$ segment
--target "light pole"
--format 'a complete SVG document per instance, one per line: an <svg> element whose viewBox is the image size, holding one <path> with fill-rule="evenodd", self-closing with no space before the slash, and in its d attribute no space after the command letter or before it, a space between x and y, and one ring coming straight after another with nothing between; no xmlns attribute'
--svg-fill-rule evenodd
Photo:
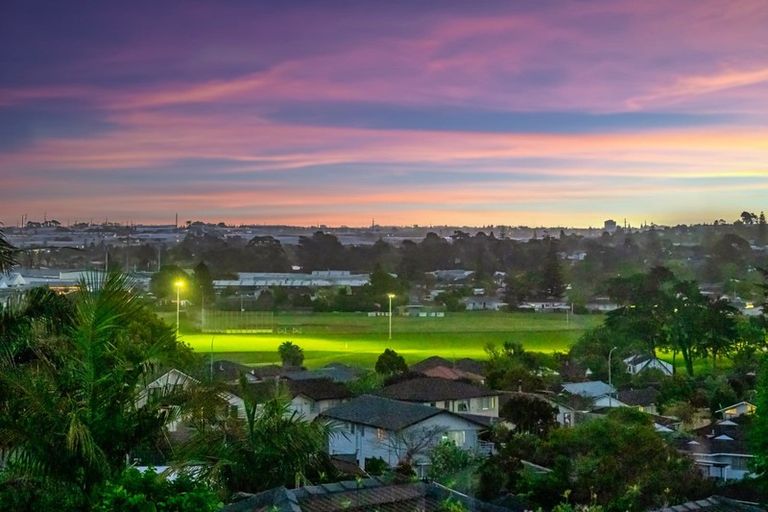
<svg viewBox="0 0 768 512"><path fill-rule="evenodd" d="M608 381L609 387L612 387L612 366L611 364L613 351L617 349L615 345L609 352L608 359ZM609 389L609 408L612 407L612 391L613 390Z"/></svg>
<svg viewBox="0 0 768 512"><path fill-rule="evenodd" d="M387 295L389 303L389 324L388 339L391 340L392 338L392 303L393 297L394 299L396 295L392 293L388 293Z"/></svg>
<svg viewBox="0 0 768 512"><path fill-rule="evenodd" d="M180 313L180 291L184 286L184 281L178 280L173 283L176 289L176 306L177 304L176 313L176 337L178 338L180 327L179 329Z"/></svg>

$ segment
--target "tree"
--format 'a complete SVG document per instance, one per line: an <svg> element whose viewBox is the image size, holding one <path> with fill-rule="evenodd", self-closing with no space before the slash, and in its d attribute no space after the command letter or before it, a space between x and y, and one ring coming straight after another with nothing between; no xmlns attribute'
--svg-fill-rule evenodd
<svg viewBox="0 0 768 512"><path fill-rule="evenodd" d="M543 297L557 299L561 298L564 293L566 288L561 271L557 247L557 241L554 239L549 239L549 243L541 276L541 282L540 289Z"/></svg>
<svg viewBox="0 0 768 512"><path fill-rule="evenodd" d="M157 299L165 299L172 298L175 300L176 291L175 284L178 281L184 281L185 287L189 288L190 277L182 268L176 265L164 265L160 270L152 275L150 282L150 290Z"/></svg>
<svg viewBox="0 0 768 512"><path fill-rule="evenodd" d="M472 454L466 450L460 448L450 441L442 441L436 445L430 450L429 455L430 464L428 472L429 478L449 487L453 487L455 475L464 470L475 462Z"/></svg>
<svg viewBox="0 0 768 512"><path fill-rule="evenodd" d="M766 219L764 214L761 210L759 217L758 224L758 234L757 239L759 244L764 245L768 242L768 227L766 223Z"/></svg>
<svg viewBox="0 0 768 512"><path fill-rule="evenodd" d="M241 377L240 388L245 407L245 419L234 417L210 417L197 423L193 435L180 451L178 460L174 465L181 468L192 467L203 480L221 488L227 495L237 491L248 492L258 492L280 486L293 488L302 485L310 478L314 481L322 480L323 474L332 474L333 470L326 452L328 436L335 435L328 424L320 421L308 422L295 412L290 412L289 403L276 397L260 404L247 389L245 379Z"/></svg>
<svg viewBox="0 0 768 512"><path fill-rule="evenodd" d="M752 462L751 469L757 480L766 492L768 492L768 357L764 357L758 374L757 393L755 397L756 410L748 436L754 455Z"/></svg>
<svg viewBox="0 0 768 512"><path fill-rule="evenodd" d="M8 464L0 477L0 491L21 481L33 484L31 491L36 493L65 492L83 508L94 500L105 481L121 472L132 449L161 435L169 413L154 399L139 400L140 393L160 364L179 364L179 357L187 351L177 343L172 330L164 325L131 293L129 279L117 273L89 278L72 297L71 309L61 308L49 295L44 303L53 307L39 313L30 323L23 316L32 313L29 308L22 310L16 326L6 318L4 333L25 332L27 337L20 343L12 343L13 336L0 336L2 352L7 355L0 360L0 448L6 451Z"/></svg>
<svg viewBox="0 0 768 512"><path fill-rule="evenodd" d="M375 370L378 374L387 375L401 374L408 371L408 367L403 356L399 355L394 349L387 348L378 358L375 364Z"/></svg>
<svg viewBox="0 0 768 512"><path fill-rule="evenodd" d="M194 267L193 272L194 292L198 302L211 304L215 299L215 295L212 277L209 268L202 260L199 264Z"/></svg>
<svg viewBox="0 0 768 512"><path fill-rule="evenodd" d="M557 408L553 407L550 403L536 396L519 393L509 395L509 398L500 411L499 416L514 425L514 432L532 434L539 436L546 436L551 430L557 426Z"/></svg>
<svg viewBox="0 0 768 512"><path fill-rule="evenodd" d="M299 367L302 365L304 358L304 353L301 347L289 341L285 341L278 347L278 352L284 367Z"/></svg>
<svg viewBox="0 0 768 512"><path fill-rule="evenodd" d="M753 225L757 217L755 214L751 212L743 211L740 215L740 219L744 225Z"/></svg>
<svg viewBox="0 0 768 512"><path fill-rule="evenodd" d="M610 412L607 417L583 423L571 428L553 430L536 454L534 462L554 469L552 473L519 481L518 491L527 492L535 499L555 500L570 488L569 501L576 504L601 504L609 511L642 510L662 506L666 503L702 497L711 491L691 460L666 443L654 430L650 416L630 408L622 408Z"/></svg>

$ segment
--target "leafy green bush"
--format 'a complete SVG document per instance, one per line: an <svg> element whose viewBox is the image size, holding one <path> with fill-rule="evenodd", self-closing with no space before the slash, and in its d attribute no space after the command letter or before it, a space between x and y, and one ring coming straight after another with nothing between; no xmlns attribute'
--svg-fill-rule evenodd
<svg viewBox="0 0 768 512"><path fill-rule="evenodd" d="M174 480L170 480L150 470L144 473L132 468L125 471L117 481L108 483L102 492L100 498L93 508L94 512L212 512L220 509L223 505L213 491L204 485L193 480L187 476L181 475Z"/></svg>

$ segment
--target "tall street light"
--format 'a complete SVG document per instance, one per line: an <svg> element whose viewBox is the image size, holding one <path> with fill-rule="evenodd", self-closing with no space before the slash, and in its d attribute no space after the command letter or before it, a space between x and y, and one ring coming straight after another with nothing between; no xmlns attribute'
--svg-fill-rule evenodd
<svg viewBox="0 0 768 512"><path fill-rule="evenodd" d="M180 311L180 292L181 288L183 288L185 284L183 280L177 280L174 282L174 286L176 289L176 302L177 306L176 311L176 337L178 338L179 333Z"/></svg>
<svg viewBox="0 0 768 512"><path fill-rule="evenodd" d="M391 340L392 338L392 301L396 296L396 295L392 293L388 293L387 295L389 302L389 332L388 339Z"/></svg>
<svg viewBox="0 0 768 512"><path fill-rule="evenodd" d="M617 349L616 345L609 351L608 360L608 381L609 387L612 387L612 363L611 365L613 351ZM609 388L609 408L612 407L612 392Z"/></svg>

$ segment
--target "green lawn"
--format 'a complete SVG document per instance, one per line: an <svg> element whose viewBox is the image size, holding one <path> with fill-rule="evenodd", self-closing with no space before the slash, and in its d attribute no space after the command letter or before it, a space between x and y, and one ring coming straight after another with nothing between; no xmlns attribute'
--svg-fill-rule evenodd
<svg viewBox="0 0 768 512"><path fill-rule="evenodd" d="M305 365L313 368L334 361L372 367L379 354L388 346L403 355L409 364L434 354L449 358L474 357L485 358L484 346L489 342L499 344L509 340L521 342L527 350L545 352L565 351L585 330L600 323L603 317L590 315L572 317L567 321L564 314L465 312L449 314L444 318L393 317L393 340L387 341L388 318L355 313L279 314L273 318L274 327L281 334L203 334L182 332L181 338L195 350L206 354L210 353L212 340L214 356L251 364L278 362L277 348L282 342L289 340L301 346L305 352Z"/></svg>

